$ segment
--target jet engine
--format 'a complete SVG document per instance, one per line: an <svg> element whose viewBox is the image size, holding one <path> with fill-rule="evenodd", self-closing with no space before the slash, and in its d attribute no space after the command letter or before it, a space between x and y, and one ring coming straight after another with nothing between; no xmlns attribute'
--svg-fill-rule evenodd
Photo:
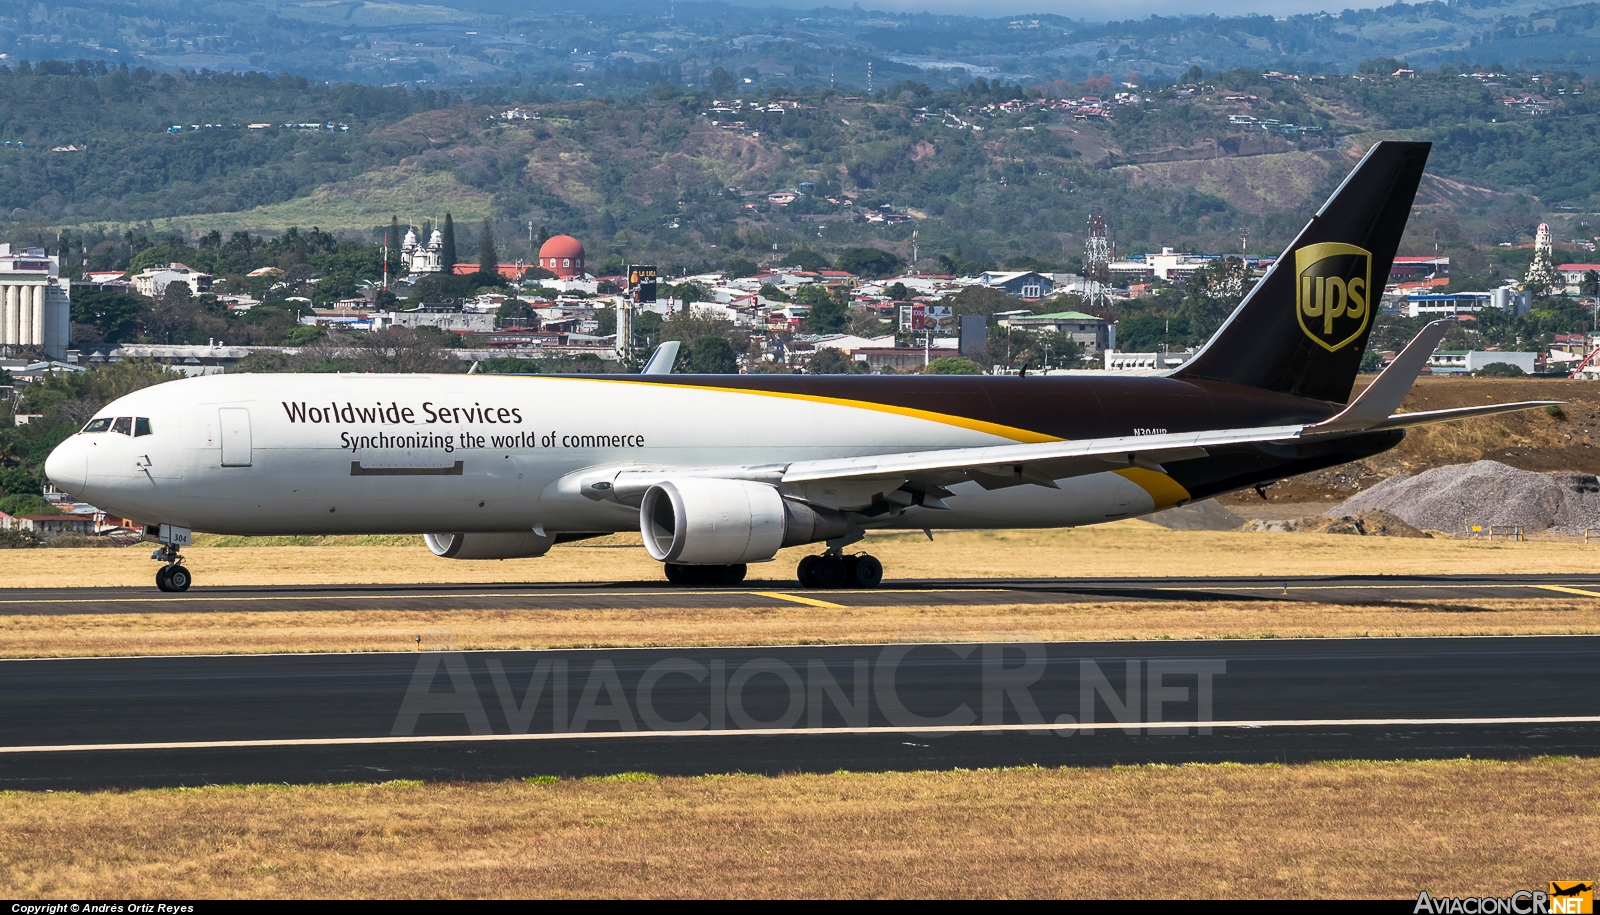
<svg viewBox="0 0 1600 915"><path fill-rule="evenodd" d="M424 539L431 552L441 558L468 560L527 558L542 556L549 551L556 541L554 536L546 536L531 532L503 532L483 533L425 534Z"/></svg>
<svg viewBox="0 0 1600 915"><path fill-rule="evenodd" d="M658 561L682 565L729 565L770 560L780 548L840 536L851 528L842 513L787 500L771 485L749 481L702 478L685 478L653 484L644 494L640 511L641 532L648 553Z"/></svg>

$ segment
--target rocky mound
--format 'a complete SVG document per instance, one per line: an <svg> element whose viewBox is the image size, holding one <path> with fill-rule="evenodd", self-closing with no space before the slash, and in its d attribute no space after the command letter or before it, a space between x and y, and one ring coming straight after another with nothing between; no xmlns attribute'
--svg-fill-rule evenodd
<svg viewBox="0 0 1600 915"><path fill-rule="evenodd" d="M1591 474L1565 472L1543 473L1521 470L1497 462L1486 460L1437 468L1412 476L1398 474L1351 498L1327 513L1331 516L1355 515L1376 510L1388 511L1414 528L1460 534L1475 526L1522 526L1527 533L1581 534L1585 528L1600 528L1600 479Z"/></svg>
<svg viewBox="0 0 1600 915"><path fill-rule="evenodd" d="M1419 538L1431 538L1430 534L1416 528L1390 512L1381 509L1352 514L1329 514L1282 520L1254 520L1243 528L1248 531L1295 532Z"/></svg>
<svg viewBox="0 0 1600 915"><path fill-rule="evenodd" d="M1170 529L1189 531L1236 531L1246 520L1210 498L1154 513L1142 519Z"/></svg>

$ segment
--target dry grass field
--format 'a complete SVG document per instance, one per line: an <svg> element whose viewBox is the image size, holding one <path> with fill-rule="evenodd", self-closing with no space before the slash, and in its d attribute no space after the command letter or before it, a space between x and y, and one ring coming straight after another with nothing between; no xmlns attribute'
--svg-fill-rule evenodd
<svg viewBox="0 0 1600 915"><path fill-rule="evenodd" d="M1307 534L1173 531L1136 519L1088 528L1034 531L936 532L931 544L920 532L875 534L859 545L884 561L887 587L906 579L1013 577L1240 576L1403 574L1571 573L1593 571L1600 563L1600 543L1479 541L1456 538L1407 539ZM559 546L542 558L497 561L455 561L436 558L415 538L326 538L311 546L251 544L247 538L208 538L183 551L199 585L345 584L663 581L661 566L646 555L636 533ZM156 564L149 560L150 546L118 549L26 550L0 552L0 588L116 586L152 587ZM799 547L782 551L774 562L751 565L748 582L792 582L797 561L817 548Z"/></svg>
<svg viewBox="0 0 1600 915"><path fill-rule="evenodd" d="M878 606L816 607L751 598L751 606L691 609L377 610L0 616L0 657L33 657L416 650L419 635L424 649L461 650L662 646L774 645L922 641L1038 641L1563 634L1600 633L1600 600L1552 592L1550 600L1388 601L1372 604L1326 604L1306 602L1125 602L972 606ZM869 595L852 594L853 603L871 602Z"/></svg>
<svg viewBox="0 0 1600 915"><path fill-rule="evenodd" d="M0 894L24 898L396 897L839 897L1374 898L1414 899L1418 891L1457 896L1541 889L1552 879L1593 879L1600 868L1592 838L1600 831L1600 760L1540 759L1513 763L1470 761L1253 766L1130 767L655 779L647 776L477 784L209 788L193 790L0 795Z"/></svg>
<svg viewBox="0 0 1600 915"><path fill-rule="evenodd" d="M774 563L752 566L743 607L621 610L585 605L581 592L565 593L546 609L487 609L303 611L289 598L274 612L183 612L184 597L169 597L170 609L157 613L82 612L82 606L62 605L60 614L0 615L0 657L263 652L413 650L420 634L428 647L483 649L660 645L728 645L1002 639L1072 640L1473 635L1600 632L1600 599L1554 591L1544 600L1498 600L1491 589L1475 600L1429 601L1375 591L1356 604L1319 604L1284 601L1062 603L983 606L895 605L873 601L871 592L819 596L827 606L806 605L789 576L802 550L789 550ZM873 536L865 546L885 560L893 578L1178 575L1279 576L1283 574L1405 574L1582 572L1593 568L1600 544L1406 539L1309 534L1182 532L1132 520L1089 530L937 534L931 544L920 533ZM660 571L631 534L557 548L545 558L499 562L460 562L437 559L408 538L337 538L256 542L216 537L187 551L198 581L207 585L659 581ZM36 550L3 553L0 588L94 583L146 588L155 567L143 548Z"/></svg>

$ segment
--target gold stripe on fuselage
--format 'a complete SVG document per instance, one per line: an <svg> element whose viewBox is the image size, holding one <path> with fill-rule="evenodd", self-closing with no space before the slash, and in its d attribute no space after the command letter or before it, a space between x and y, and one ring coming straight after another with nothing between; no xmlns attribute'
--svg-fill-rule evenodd
<svg viewBox="0 0 1600 915"><path fill-rule="evenodd" d="M914 408L868 401L819 395L676 382L658 383L647 381L561 376L565 380L574 380L621 384L644 384L659 388L676 388L762 396L796 400L882 412L935 422L1002 437L1021 443L1063 442L1062 438L1012 426Z"/></svg>
<svg viewBox="0 0 1600 915"><path fill-rule="evenodd" d="M654 384L648 381L562 376L569 380L624 384L647 384L660 388L678 388L781 398L882 412L940 423L1007 438L1020 443L1062 442L1062 438L1011 426L931 411L876 402L808 394L675 382ZM1157 511L1190 500L1188 491L1168 475L1140 468L1129 468L1115 472L1144 490L1151 497Z"/></svg>

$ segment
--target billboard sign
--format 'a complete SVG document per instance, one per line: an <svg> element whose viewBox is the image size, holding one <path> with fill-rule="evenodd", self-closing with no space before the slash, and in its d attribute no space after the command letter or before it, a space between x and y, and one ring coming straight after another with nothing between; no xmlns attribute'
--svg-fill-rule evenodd
<svg viewBox="0 0 1600 915"><path fill-rule="evenodd" d="M935 335L952 335L955 330L955 320L952 306L916 304L900 306L900 325L902 330L917 333L931 333Z"/></svg>
<svg viewBox="0 0 1600 915"><path fill-rule="evenodd" d="M641 303L653 303L657 301L657 290L658 268L654 265L633 265L628 268L628 285L634 301Z"/></svg>

